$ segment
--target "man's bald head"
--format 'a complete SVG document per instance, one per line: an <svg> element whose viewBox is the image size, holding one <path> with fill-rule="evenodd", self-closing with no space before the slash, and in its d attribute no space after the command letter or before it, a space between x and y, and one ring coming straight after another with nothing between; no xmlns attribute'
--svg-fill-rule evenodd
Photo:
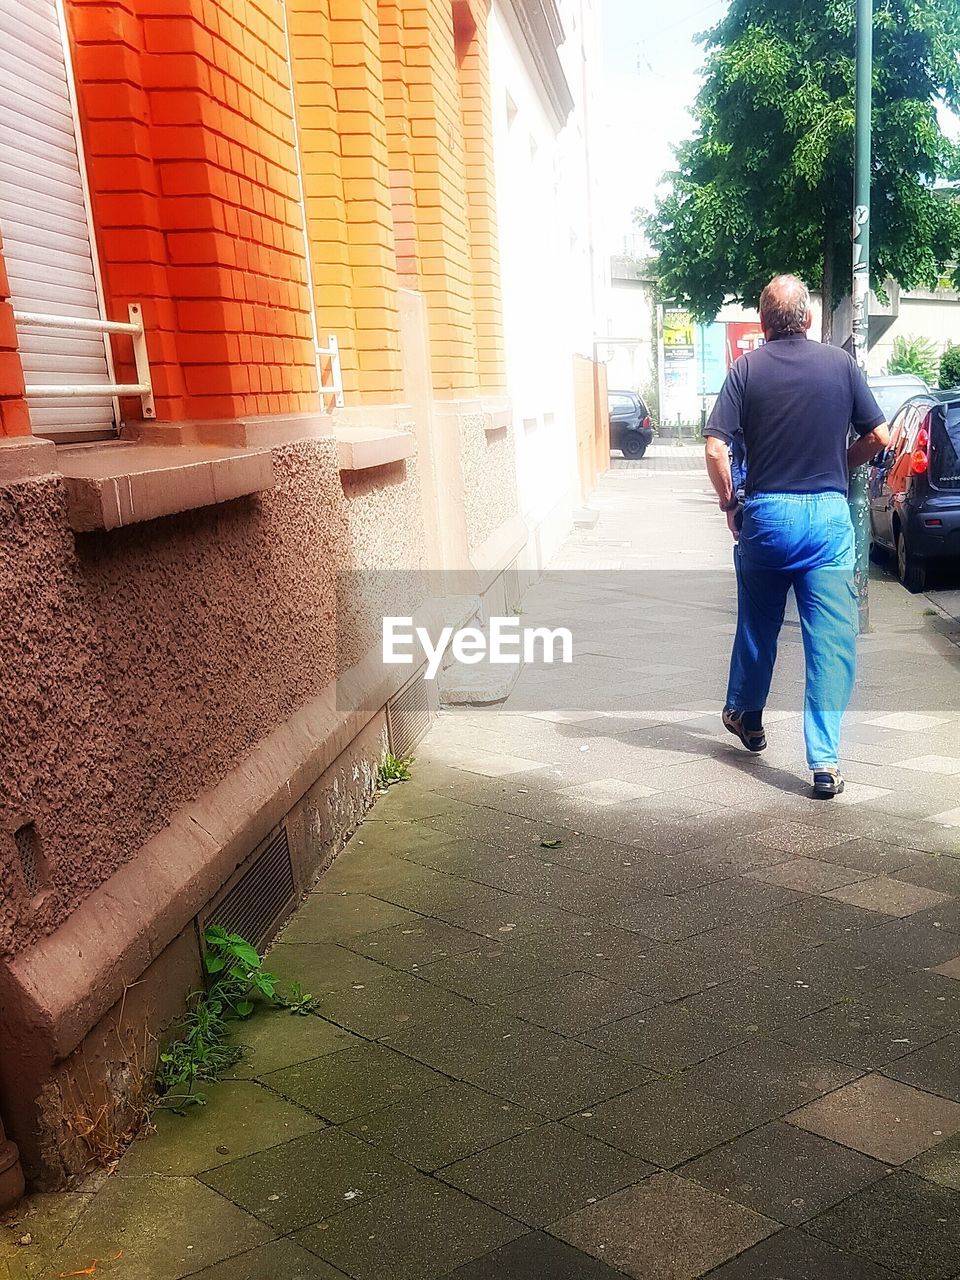
<svg viewBox="0 0 960 1280"><path fill-rule="evenodd" d="M767 340L791 335L802 336L810 327L812 318L810 293L806 285L797 276L785 274L774 277L763 290L760 300L760 315L762 327Z"/></svg>

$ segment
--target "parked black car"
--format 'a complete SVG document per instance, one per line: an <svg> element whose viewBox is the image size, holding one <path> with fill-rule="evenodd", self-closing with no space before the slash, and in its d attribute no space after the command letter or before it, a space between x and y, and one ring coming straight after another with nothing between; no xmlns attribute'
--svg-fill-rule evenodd
<svg viewBox="0 0 960 1280"><path fill-rule="evenodd" d="M890 446L870 464L869 491L871 533L874 546L895 552L898 578L911 593L924 590L928 561L950 559L960 562L960 390L920 394L909 399L892 418Z"/></svg>
<svg viewBox="0 0 960 1280"><path fill-rule="evenodd" d="M652 440L654 434L648 409L642 398L634 392L610 390L608 396L611 447L618 449L628 458L642 458Z"/></svg>

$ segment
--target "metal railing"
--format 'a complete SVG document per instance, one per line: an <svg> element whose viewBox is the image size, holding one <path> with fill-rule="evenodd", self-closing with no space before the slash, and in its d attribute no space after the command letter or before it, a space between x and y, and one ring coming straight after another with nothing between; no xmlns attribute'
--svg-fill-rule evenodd
<svg viewBox="0 0 960 1280"><path fill-rule="evenodd" d="M152 382L140 304L130 304L128 308L129 322L123 322L89 318L68 317L28 312L14 311L14 318L18 327L70 331L85 331L106 334L127 334L132 338L137 380L134 384L113 383L99 384L26 384L25 391L27 399L88 398L112 398L126 396L140 396L143 418L155 418L156 414Z"/></svg>
<svg viewBox="0 0 960 1280"><path fill-rule="evenodd" d="M324 347L317 347L318 365L318 375L320 379L320 394L325 403L323 407L328 408L326 401L328 397L333 399L333 407L342 408L344 404L344 396L338 339L335 335L328 335L328 345ZM323 380L323 361L329 361L331 382L328 386Z"/></svg>

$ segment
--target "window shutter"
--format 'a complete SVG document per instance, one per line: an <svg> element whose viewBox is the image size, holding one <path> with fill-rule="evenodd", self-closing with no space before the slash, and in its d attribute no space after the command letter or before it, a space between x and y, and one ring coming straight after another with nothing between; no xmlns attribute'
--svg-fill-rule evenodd
<svg viewBox="0 0 960 1280"><path fill-rule="evenodd" d="M0 226L14 309L68 317L102 318L93 254L85 190L81 175L74 114L57 0L0 0ZM18 336L26 383L103 384L112 382L103 337L97 333L21 328ZM85 399L34 399L29 405L36 434L67 436L107 434L114 429L113 401Z"/></svg>

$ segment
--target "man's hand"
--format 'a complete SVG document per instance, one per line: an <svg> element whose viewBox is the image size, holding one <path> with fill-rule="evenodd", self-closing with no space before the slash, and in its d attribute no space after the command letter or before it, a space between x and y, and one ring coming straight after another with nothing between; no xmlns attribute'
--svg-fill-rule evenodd
<svg viewBox="0 0 960 1280"><path fill-rule="evenodd" d="M726 516L728 527L735 542L740 541L740 532L737 527L736 520L739 509L739 506L731 511L727 511Z"/></svg>
<svg viewBox="0 0 960 1280"><path fill-rule="evenodd" d="M886 424L881 424L866 435L859 438L850 445L847 452L848 470L852 471L863 465L888 446L890 438L889 430Z"/></svg>

